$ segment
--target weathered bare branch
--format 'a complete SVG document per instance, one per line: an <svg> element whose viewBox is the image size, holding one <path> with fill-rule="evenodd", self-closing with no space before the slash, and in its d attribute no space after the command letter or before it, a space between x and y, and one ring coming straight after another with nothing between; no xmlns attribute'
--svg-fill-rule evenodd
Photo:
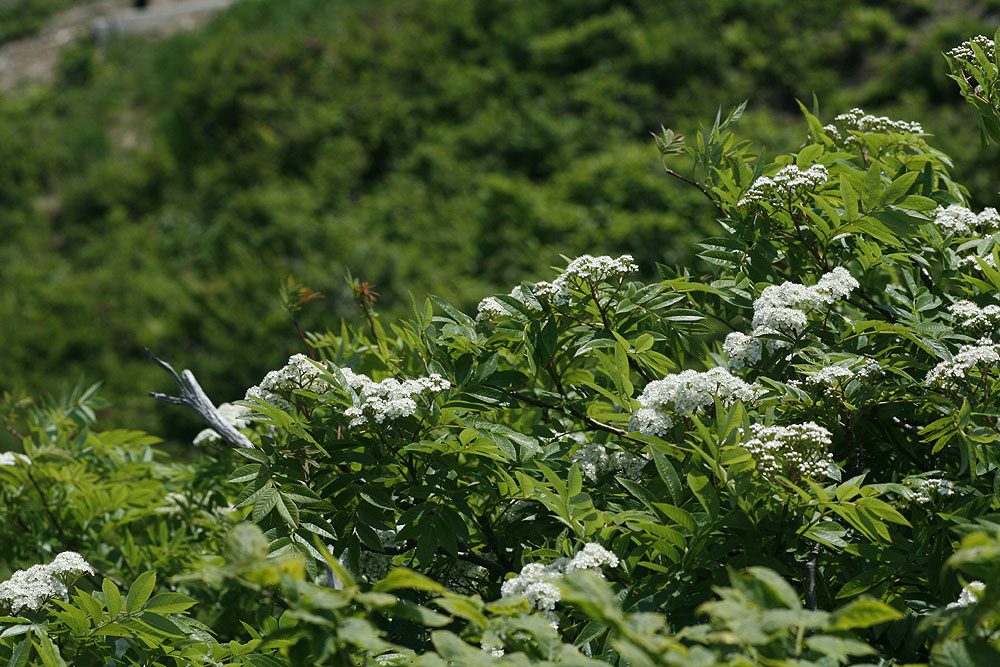
<svg viewBox="0 0 1000 667"><path fill-rule="evenodd" d="M208 397L190 370L185 369L179 376L171 365L155 356L148 348L144 348L146 355L155 363L169 373L174 380L180 392L180 396L176 397L156 392L149 392L150 396L157 400L175 405L184 405L192 408L212 430L219 434L222 439L233 447L239 448L256 449L253 443L220 415L217 408Z"/></svg>

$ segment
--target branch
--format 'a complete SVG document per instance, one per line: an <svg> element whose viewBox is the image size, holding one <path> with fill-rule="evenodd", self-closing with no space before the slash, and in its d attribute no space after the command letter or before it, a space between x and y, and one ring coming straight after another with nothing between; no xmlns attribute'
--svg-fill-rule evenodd
<svg viewBox="0 0 1000 667"><path fill-rule="evenodd" d="M603 431L626 439L644 446L645 442L628 435L628 431L606 424L571 409L562 407L542 401L528 395L515 391L507 391L511 396L523 402L543 409L556 410L575 417L583 421L587 425L588 430L597 431Z"/></svg>
<svg viewBox="0 0 1000 667"><path fill-rule="evenodd" d="M475 564L501 576L506 573L506 569L501 565L473 551L462 541L458 541L458 545L457 558ZM361 547L365 550L374 553L386 555L396 555L404 553L416 547L416 542L412 540L407 540L402 543L394 546L388 547L384 546L381 551L362 544Z"/></svg>
<svg viewBox="0 0 1000 667"><path fill-rule="evenodd" d="M806 585L806 608L810 610L815 610L817 606L816 589L816 572L820 550L820 545L817 541L812 547L810 560L807 562L806 567L807 580Z"/></svg>
<svg viewBox="0 0 1000 667"><path fill-rule="evenodd" d="M190 370L183 370L179 376L171 365L155 356L148 348L144 348L146 355L154 362L170 374L174 380L180 392L180 397L175 397L156 392L149 392L150 396L157 400L175 405L184 405L193 409L211 429L215 431L226 442L236 448L256 449L255 445L244 435L222 417L213 403L207 396Z"/></svg>

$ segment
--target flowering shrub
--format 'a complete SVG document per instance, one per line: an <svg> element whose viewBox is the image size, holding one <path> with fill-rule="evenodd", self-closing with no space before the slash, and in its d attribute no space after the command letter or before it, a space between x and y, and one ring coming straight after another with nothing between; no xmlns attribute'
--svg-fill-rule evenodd
<svg viewBox="0 0 1000 667"><path fill-rule="evenodd" d="M698 271L659 266L660 280L639 283L633 257L582 256L551 277L484 299L475 318L434 297L414 308L413 318L386 327L373 315L364 331L302 335L308 348L220 413L220 421L242 430L252 444L228 450L221 439L198 436L204 452L198 464L156 466L147 440L135 434L91 433L81 397L60 414L30 418L24 454L0 459L6 515L39 531L42 546L4 545L12 561L32 566L0 585L0 597L17 628L33 624L31 643L0 633L0 657L21 665L30 651L44 661L78 647L95 664L118 645L99 639L109 624L147 664L307 664L828 665L870 660L990 665L1000 659L1000 556L998 427L997 268L985 259L996 234L995 212L972 213L947 157L929 145L920 125L848 112L827 127L805 108L807 132L798 151L766 163L733 133L742 107L700 134L688 149L672 131L657 139L664 158L685 149L703 169L691 183L711 202L727 235L702 242ZM22 579L51 574L42 555L71 547L87 560L73 572L107 576L100 586L83 575L70 599L64 580L25 596ZM954 71L991 82L980 39L948 56ZM178 589L147 600L153 574L135 577L123 611L115 582L155 567ZM149 651L149 632L158 633L163 655ZM126 492L101 487L97 468Z"/></svg>

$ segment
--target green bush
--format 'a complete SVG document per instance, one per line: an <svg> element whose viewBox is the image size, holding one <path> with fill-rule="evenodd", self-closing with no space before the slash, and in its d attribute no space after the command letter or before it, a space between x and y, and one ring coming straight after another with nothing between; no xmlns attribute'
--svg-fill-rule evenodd
<svg viewBox="0 0 1000 667"><path fill-rule="evenodd" d="M697 245L703 273L661 265L650 280L632 255L579 256L548 280L522 282L480 301L476 318L436 296L413 304L411 317L387 325L373 314L370 287L354 280L353 291L367 316L362 327L300 334L305 351L256 382L236 405L205 406L189 371L176 378L183 403L217 424L194 438L203 455L193 462L157 461L154 438L131 431L95 431L96 389L77 388L39 405L5 394L0 418L24 450L0 457L2 552L10 577L1 584L0 657L15 665L578 665L989 665L1000 659L1000 554L998 429L1000 212L968 209L967 189L952 177L952 162L913 121L849 112L825 124L805 106L802 141L795 151L767 159L735 134L743 104L687 140L664 128L654 141L668 170L684 155L701 169L690 190L715 212L720 232ZM948 62L987 139L996 140L1000 120L998 39L983 39L948 52ZM281 301L293 318L316 294L289 280ZM530 202L515 186L497 181L496 202Z"/></svg>
<svg viewBox="0 0 1000 667"><path fill-rule="evenodd" d="M699 237L717 235L711 207L694 191L669 189L647 137L665 118L692 128L722 105L747 97L746 131L781 153L797 142L790 125L796 98L809 102L815 92L832 113L857 105L919 120L940 131L945 152L963 156L955 173L979 202L991 195L997 171L960 115L939 52L985 27L991 8L985 2L957 15L932 2L840 3L837 7L769 2L504 2L472 3L441 0L422 3L245 0L200 30L157 42L118 40L102 51L84 43L66 55L57 84L0 100L0 225L4 233L0 266L0 318L18 325L3 327L0 385L41 393L54 375L102 379L115 407L103 416L117 427L147 419L142 398L157 376L140 351L147 345L170 357L189 359L213 395L230 398L296 349L296 338L273 294L289 274L328 296L301 313L306 328L337 320L361 321L342 277L347 271L376 286L383 314L395 319L431 293L470 309L481 296L591 250L633 254L649 280L657 262L703 272L692 251ZM183 417L145 424L175 441L185 439L196 424ZM238 348L246 361L236 368L226 361Z"/></svg>

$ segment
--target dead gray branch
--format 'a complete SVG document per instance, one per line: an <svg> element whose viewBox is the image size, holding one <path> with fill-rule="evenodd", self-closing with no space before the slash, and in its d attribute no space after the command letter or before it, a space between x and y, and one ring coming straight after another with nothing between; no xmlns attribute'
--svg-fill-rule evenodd
<svg viewBox="0 0 1000 667"><path fill-rule="evenodd" d="M256 449L255 445L243 434L221 416L216 407L208 397L190 370L184 369L179 376L170 364L154 355L148 348L144 348L146 355L154 362L170 374L174 380L180 392L180 397L171 396L157 392L148 392L154 399L175 405L184 405L190 407L200 416L207 426L213 430L226 442L235 448Z"/></svg>

